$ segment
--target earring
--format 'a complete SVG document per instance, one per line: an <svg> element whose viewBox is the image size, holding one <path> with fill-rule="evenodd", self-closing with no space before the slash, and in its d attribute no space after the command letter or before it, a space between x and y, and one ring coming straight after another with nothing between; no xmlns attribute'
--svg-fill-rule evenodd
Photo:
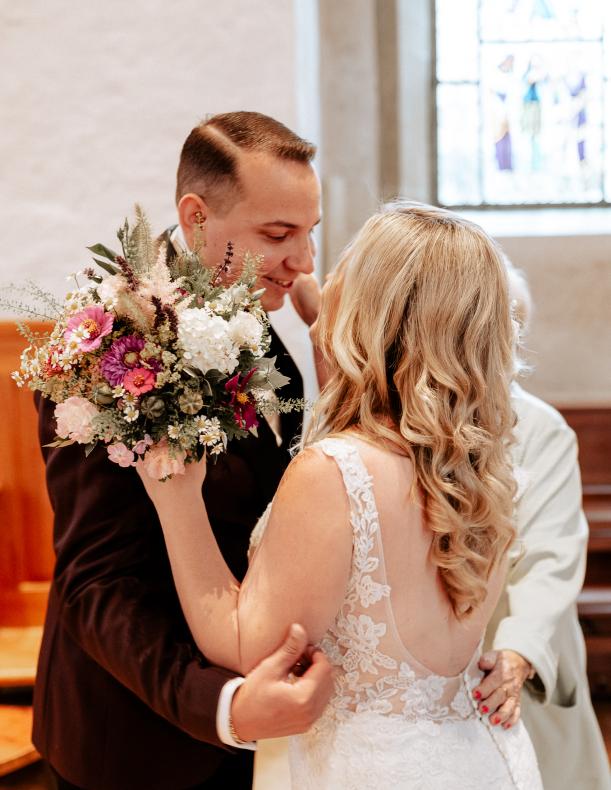
<svg viewBox="0 0 611 790"><path fill-rule="evenodd" d="M205 236L205 219L202 212L198 210L194 215L196 227L194 231L194 240L195 248L199 250L207 246L207 242Z"/></svg>

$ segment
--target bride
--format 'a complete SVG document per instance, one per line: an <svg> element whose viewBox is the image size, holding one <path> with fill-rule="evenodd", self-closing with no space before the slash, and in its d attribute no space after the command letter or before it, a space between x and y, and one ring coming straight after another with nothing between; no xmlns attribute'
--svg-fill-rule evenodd
<svg viewBox="0 0 611 790"><path fill-rule="evenodd" d="M232 577L215 542L201 496L206 463L189 465L185 474L161 483L142 477L159 514L180 599L196 643L211 661L245 675L279 644L290 623L300 622L336 668L335 693L317 725L290 742L291 779L294 788L444 788L542 788L532 744L521 722L498 714L496 725L480 711L473 690L482 677L478 665L484 631L503 585L508 547L515 536L511 507L515 488L508 452L514 420L508 392L514 364L514 340L502 254L480 228L443 209L399 202L386 207L366 222L323 291L323 303L316 334L330 374L307 445L293 460L256 530L259 540L242 586Z"/></svg>

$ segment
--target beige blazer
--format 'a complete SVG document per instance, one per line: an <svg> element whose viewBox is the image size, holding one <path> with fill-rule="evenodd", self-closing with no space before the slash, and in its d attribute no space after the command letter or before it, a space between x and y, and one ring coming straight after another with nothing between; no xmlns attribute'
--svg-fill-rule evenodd
<svg viewBox="0 0 611 790"><path fill-rule="evenodd" d="M583 583L586 560L588 528L581 506L581 486L575 435L558 412L543 402L515 385L514 404L518 417L514 458L518 483L517 506L518 541L512 550L507 583L486 634L486 649L512 649L527 658L536 670L536 677L526 685L522 703L522 717L535 746L546 790L611 790L611 781L606 751L591 703L586 672L585 644L577 616L576 600Z"/></svg>

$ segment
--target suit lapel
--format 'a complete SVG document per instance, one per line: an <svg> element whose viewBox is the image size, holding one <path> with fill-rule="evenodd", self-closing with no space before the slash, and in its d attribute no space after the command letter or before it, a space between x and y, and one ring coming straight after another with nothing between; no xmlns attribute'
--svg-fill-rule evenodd
<svg viewBox="0 0 611 790"><path fill-rule="evenodd" d="M269 356L276 357L276 365L279 371L290 379L289 383L282 388L277 395L284 399L302 399L304 393L302 376L293 359L277 334L274 329L270 326L271 342ZM300 435L303 419L303 411L294 411L286 414L281 414L280 419L282 434L282 447L288 449L296 437Z"/></svg>
<svg viewBox="0 0 611 790"><path fill-rule="evenodd" d="M166 244L166 263L169 264L177 255L176 251L170 239L171 235L177 226L175 225L166 229L157 239L158 250L162 244Z"/></svg>

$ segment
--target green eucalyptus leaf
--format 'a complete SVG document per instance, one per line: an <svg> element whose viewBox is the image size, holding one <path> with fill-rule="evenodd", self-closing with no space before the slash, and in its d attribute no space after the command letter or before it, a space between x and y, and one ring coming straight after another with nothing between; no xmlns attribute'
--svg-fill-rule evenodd
<svg viewBox="0 0 611 790"><path fill-rule="evenodd" d="M274 389L278 389L289 383L290 379L280 372L275 366L277 357L270 358L264 357L255 361L255 365L257 369L250 382L251 387L261 386L266 383Z"/></svg>
<svg viewBox="0 0 611 790"><path fill-rule="evenodd" d="M290 378L286 376L276 369L274 368L268 372L267 377L267 381L274 390L279 389L283 387L290 382Z"/></svg>
<svg viewBox="0 0 611 790"><path fill-rule="evenodd" d="M112 262L114 262L119 254L100 243L94 245L86 248L96 255L97 255L107 259Z"/></svg>
<svg viewBox="0 0 611 790"><path fill-rule="evenodd" d="M267 374L262 372L261 373L257 371L250 379L250 388L255 388L253 389L264 387L267 383Z"/></svg>
<svg viewBox="0 0 611 790"><path fill-rule="evenodd" d="M107 262L94 257L94 262L103 269L112 275L116 275L119 271L119 268Z"/></svg>
<svg viewBox="0 0 611 790"><path fill-rule="evenodd" d="M273 357L262 357L256 360L255 363L257 367L257 372L267 372L271 369L275 367L277 359L277 355Z"/></svg>

